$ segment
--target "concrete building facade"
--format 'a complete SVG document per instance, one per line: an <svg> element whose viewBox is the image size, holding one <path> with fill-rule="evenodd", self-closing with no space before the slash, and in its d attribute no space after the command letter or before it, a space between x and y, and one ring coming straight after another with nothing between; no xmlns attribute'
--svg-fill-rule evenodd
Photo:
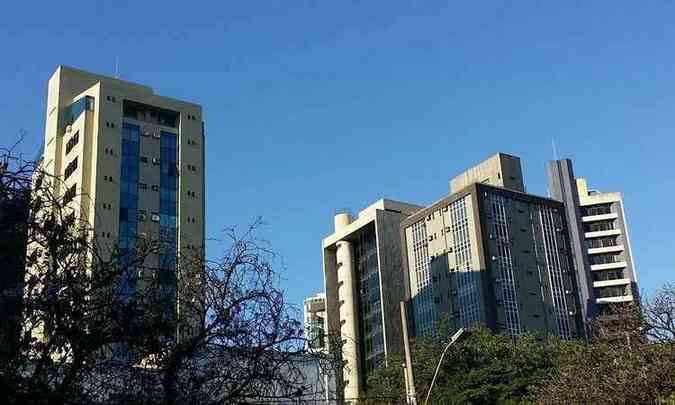
<svg viewBox="0 0 675 405"><path fill-rule="evenodd" d="M157 95L148 87L67 67L61 65L49 79L45 138L42 156L42 169L61 180L53 183L54 195L63 197L74 217L89 224L101 256L110 255L115 247L131 253L139 239L162 240L165 249L148 257L141 271L144 276L157 277L162 287L175 295L178 271L177 256L202 250L205 231L204 134L201 106ZM124 286L125 291L132 291L137 287L131 281ZM176 305L176 311L180 317L180 306Z"/></svg>
<svg viewBox="0 0 675 405"><path fill-rule="evenodd" d="M354 401L361 397L366 387L365 383L368 373L385 362L389 353L401 353L403 345L400 312L400 302L404 297L403 291L404 281L401 259L400 226L402 221L421 207L415 205L383 199L378 201L359 213L355 219L347 212L335 214L335 232L322 241L324 281L325 285L327 330L329 336L339 337L338 342L328 349L339 352L346 364L343 373L336 378L346 400Z"/></svg>
<svg viewBox="0 0 675 405"><path fill-rule="evenodd" d="M601 192L589 189L585 178L575 178L571 159L550 161L547 168L549 188L552 198L565 203L567 220L571 225L569 229L576 272L581 288L579 292L585 320L589 320L607 310L609 304L638 302L637 280L625 216L622 195L616 192Z"/></svg>
<svg viewBox="0 0 675 405"><path fill-rule="evenodd" d="M306 342L306 349L317 350L327 350L326 327L326 293L320 292L304 300L304 330Z"/></svg>
<svg viewBox="0 0 675 405"><path fill-rule="evenodd" d="M411 308L415 335L421 336L431 331L441 318L446 317L456 327L471 327L479 324L515 337L525 331L532 333L541 338L554 334L566 339L573 338L583 333L578 310L576 282L571 264L563 203L525 193L519 159L514 156L499 154L451 180L451 194L404 220L402 224L402 240L406 278L406 298Z"/></svg>

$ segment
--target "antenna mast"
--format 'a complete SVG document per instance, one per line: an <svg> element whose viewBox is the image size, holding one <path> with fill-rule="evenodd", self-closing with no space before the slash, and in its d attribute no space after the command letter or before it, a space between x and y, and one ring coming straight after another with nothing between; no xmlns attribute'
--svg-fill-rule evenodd
<svg viewBox="0 0 675 405"><path fill-rule="evenodd" d="M558 155L556 145L554 138L551 139L552 144L552 148L554 159L555 161L559 160L558 157Z"/></svg>

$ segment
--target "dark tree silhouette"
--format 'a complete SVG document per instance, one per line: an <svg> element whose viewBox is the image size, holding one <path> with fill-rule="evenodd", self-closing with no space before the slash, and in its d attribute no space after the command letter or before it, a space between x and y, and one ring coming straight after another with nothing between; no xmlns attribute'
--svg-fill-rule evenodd
<svg viewBox="0 0 675 405"><path fill-rule="evenodd" d="M0 219L5 223L14 222L25 239L11 250L4 244L1 258L13 255L25 260L25 272L0 294L21 299L21 314L14 345L3 352L0 364L0 403L162 403L169 404L204 403L225 404L241 402L307 398L324 385L322 375L334 373L339 364L322 353L307 352L297 311L285 301L283 291L279 289L274 252L254 236L260 220L240 234L234 229L227 231L226 248L217 260L205 260L203 248L183 251L176 257L177 271L170 288L150 259L166 251L166 243L159 238L145 237L137 239L134 249L121 249L107 237L98 236L87 221L79 220L82 207L75 205L73 196L63 192L62 181L46 172L39 165L13 158L10 151L0 152L0 198L7 202L23 195L25 219L18 218L9 210L0 211Z"/></svg>

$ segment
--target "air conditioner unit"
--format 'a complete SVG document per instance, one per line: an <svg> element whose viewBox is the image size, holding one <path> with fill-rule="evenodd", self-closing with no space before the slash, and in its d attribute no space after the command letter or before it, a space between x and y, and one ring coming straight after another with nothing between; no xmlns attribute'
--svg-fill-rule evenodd
<svg viewBox="0 0 675 405"><path fill-rule="evenodd" d="M159 139L161 134L159 130L157 130L152 133L153 138Z"/></svg>

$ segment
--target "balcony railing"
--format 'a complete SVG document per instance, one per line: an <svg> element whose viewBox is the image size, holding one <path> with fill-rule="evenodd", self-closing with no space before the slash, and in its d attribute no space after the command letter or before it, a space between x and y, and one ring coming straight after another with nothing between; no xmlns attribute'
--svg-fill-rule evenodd
<svg viewBox="0 0 675 405"><path fill-rule="evenodd" d="M593 274L593 281L602 281L615 280L624 278L623 271L619 270L612 270L608 271L602 271L594 273Z"/></svg>
<svg viewBox="0 0 675 405"><path fill-rule="evenodd" d="M587 241L587 246L592 249L596 248L600 248L617 246L617 238L615 237L602 237L604 238L591 239Z"/></svg>
<svg viewBox="0 0 675 405"><path fill-rule="evenodd" d="M603 215L612 213L610 205L598 205L594 206L591 206L582 208L582 212L583 216Z"/></svg>
<svg viewBox="0 0 675 405"><path fill-rule="evenodd" d="M615 229L613 221L604 221L602 222L585 223L584 226L584 230L585 232L589 232L606 231Z"/></svg>
<svg viewBox="0 0 675 405"><path fill-rule="evenodd" d="M591 265L605 264L616 263L623 261L623 260L620 255L610 254L602 254L600 255L590 256L589 261Z"/></svg>

